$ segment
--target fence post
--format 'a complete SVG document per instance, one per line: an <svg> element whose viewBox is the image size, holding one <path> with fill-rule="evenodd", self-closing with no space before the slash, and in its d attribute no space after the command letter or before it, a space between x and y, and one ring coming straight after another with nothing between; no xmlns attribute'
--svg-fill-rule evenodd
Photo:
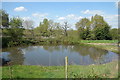
<svg viewBox="0 0 120 80"><path fill-rule="evenodd" d="M66 55L65 60L65 76L66 80L67 80L67 67L68 61L68 57Z"/></svg>

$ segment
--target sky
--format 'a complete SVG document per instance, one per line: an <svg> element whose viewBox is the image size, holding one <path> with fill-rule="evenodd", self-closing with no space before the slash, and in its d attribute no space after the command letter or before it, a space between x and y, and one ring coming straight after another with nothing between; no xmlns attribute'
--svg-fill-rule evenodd
<svg viewBox="0 0 120 80"><path fill-rule="evenodd" d="M96 14L98 14L104 17L105 21L113 28L118 28L118 8L117 3L113 2L2 2L2 9L4 9L9 15L9 17L20 17L25 20L33 20L35 24L34 28L35 27L37 27L41 21L45 18L50 19L48 20L53 20L54 22L58 22L62 24L65 21L67 21L70 25L72 29L76 29L75 27L75 23L82 19L82 18L86 18L85 17L89 19Z"/></svg>

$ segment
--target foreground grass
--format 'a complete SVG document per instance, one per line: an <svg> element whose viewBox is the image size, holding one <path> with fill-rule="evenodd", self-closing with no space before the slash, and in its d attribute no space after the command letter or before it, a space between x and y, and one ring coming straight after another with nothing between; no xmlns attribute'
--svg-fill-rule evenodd
<svg viewBox="0 0 120 80"><path fill-rule="evenodd" d="M25 65L16 65L9 67L10 66L6 66L2 68L3 73L2 77L5 78L11 78L9 77L14 78L65 78L65 67L63 66L39 66L35 65L31 66ZM83 65L69 65L68 68L68 78L117 78L118 76L118 65L117 61L114 61L106 64L98 65L87 65L89 66Z"/></svg>
<svg viewBox="0 0 120 80"><path fill-rule="evenodd" d="M81 40L81 43L118 43L118 40Z"/></svg>
<svg viewBox="0 0 120 80"><path fill-rule="evenodd" d="M2 67L0 67L0 80L2 79Z"/></svg>

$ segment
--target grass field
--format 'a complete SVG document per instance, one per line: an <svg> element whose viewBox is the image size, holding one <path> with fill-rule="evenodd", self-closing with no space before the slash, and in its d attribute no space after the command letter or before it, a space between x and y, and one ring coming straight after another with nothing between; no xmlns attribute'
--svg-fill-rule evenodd
<svg viewBox="0 0 120 80"><path fill-rule="evenodd" d="M117 46L111 45L97 45L97 47L99 47L103 49L104 49L115 52L115 53L119 53L119 48Z"/></svg>
<svg viewBox="0 0 120 80"><path fill-rule="evenodd" d="M87 47L87 45L90 46L88 45L98 48L103 49L117 53L120 53L119 50L120 47L119 47L115 45L101 45L89 44L85 44Z"/></svg>
<svg viewBox="0 0 120 80"><path fill-rule="evenodd" d="M81 43L118 43L118 40L81 40Z"/></svg>
<svg viewBox="0 0 120 80"><path fill-rule="evenodd" d="M2 67L0 67L0 80L2 79Z"/></svg>
<svg viewBox="0 0 120 80"><path fill-rule="evenodd" d="M6 66L2 68L3 73L2 77L5 78L11 78L9 77L14 78L65 78L65 67L63 66L48 66L50 67L44 66L38 66L32 65L34 66L20 65L16 65L9 67L10 66ZM106 64L98 65L87 65L89 66L83 65L69 65L68 68L68 78L117 78L118 76L118 65L117 61L114 61Z"/></svg>
<svg viewBox="0 0 120 80"><path fill-rule="evenodd" d="M111 51L117 53L119 53L119 50L120 46L119 48L117 44L118 40L81 40L81 43L85 44L87 46L93 46L94 47L103 49Z"/></svg>

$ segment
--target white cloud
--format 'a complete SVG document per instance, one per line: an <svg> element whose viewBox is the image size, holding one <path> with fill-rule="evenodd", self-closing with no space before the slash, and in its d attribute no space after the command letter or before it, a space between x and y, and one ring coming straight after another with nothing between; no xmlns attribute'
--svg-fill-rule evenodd
<svg viewBox="0 0 120 80"><path fill-rule="evenodd" d="M74 14L70 14L66 16L69 18L72 18L76 16Z"/></svg>
<svg viewBox="0 0 120 80"><path fill-rule="evenodd" d="M33 13L32 16L35 17L41 18L45 18L49 15L46 13Z"/></svg>
<svg viewBox="0 0 120 80"><path fill-rule="evenodd" d="M82 16L78 16L74 14L67 14L69 15L58 17L57 16L57 20L60 24L64 24L64 21L67 21L69 25L72 29L77 29L75 27L75 23L79 20L83 18Z"/></svg>
<svg viewBox="0 0 120 80"><path fill-rule="evenodd" d="M47 18L48 20L48 13L34 13L30 16L32 17L32 21L33 19L36 24L35 26L38 26L40 22L42 22L44 18Z"/></svg>
<svg viewBox="0 0 120 80"><path fill-rule="evenodd" d="M28 17L22 17L23 20L30 20L32 18Z"/></svg>
<svg viewBox="0 0 120 80"><path fill-rule="evenodd" d="M94 15L97 14L101 15L105 13L104 12L100 10L91 10L87 9L89 10L81 11L81 13L86 14Z"/></svg>
<svg viewBox="0 0 120 80"><path fill-rule="evenodd" d="M103 16L104 18L108 23L108 24L112 26L112 28L116 28L114 27L118 28L118 15L105 15Z"/></svg>
<svg viewBox="0 0 120 80"><path fill-rule="evenodd" d="M59 17L58 20L65 20L67 18L63 17Z"/></svg>
<svg viewBox="0 0 120 80"><path fill-rule="evenodd" d="M62 17L58 17L58 20L66 20L68 21L73 20L79 20L83 18L82 16L77 16L73 14L69 14L66 16Z"/></svg>
<svg viewBox="0 0 120 80"><path fill-rule="evenodd" d="M75 14L70 14L65 17L68 19L79 20L83 18L84 17L73 15Z"/></svg>
<svg viewBox="0 0 120 80"><path fill-rule="evenodd" d="M17 12L23 11L27 11L27 9L25 7L21 6L19 7L17 7L13 10Z"/></svg>

